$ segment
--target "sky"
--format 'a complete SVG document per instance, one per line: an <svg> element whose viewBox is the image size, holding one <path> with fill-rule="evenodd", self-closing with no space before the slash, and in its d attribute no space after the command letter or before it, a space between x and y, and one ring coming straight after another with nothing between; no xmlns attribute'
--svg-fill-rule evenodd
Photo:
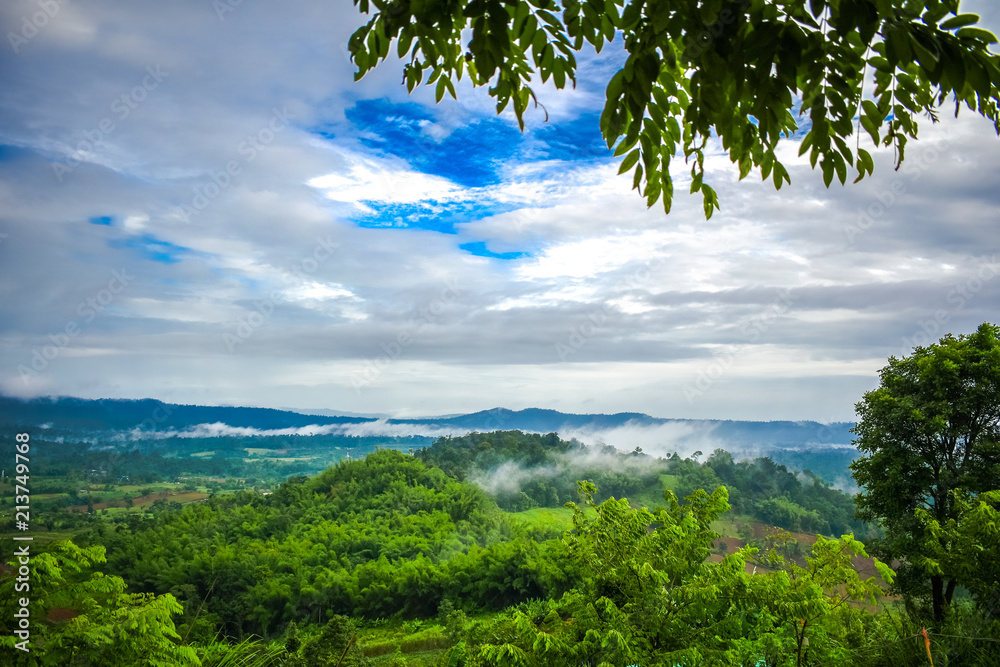
<svg viewBox="0 0 1000 667"><path fill-rule="evenodd" d="M891 150L877 150L875 175L856 185L825 187L789 138L780 149L793 183L779 191L739 172L717 148L708 158L708 177L723 206L708 222L679 172L674 210L647 209L602 142L597 126L606 83L623 61L620 43L582 55L576 89L536 88L545 110L529 109L523 134L509 114L498 116L486 91L459 86L459 99L435 104L432 87L407 94L395 57L355 83L346 40L364 20L350 2L249 3L245 2L98 3L12 0L0 6L0 199L0 392L8 396L149 397L176 403L332 410L406 417L536 407L579 413L644 412L661 418L848 420L890 355L901 356L948 333L968 333L1000 312L1000 141L989 123L967 111L933 126L925 121L901 171L893 171ZM961 5L983 15L983 27L1000 30L1000 6L982 0Z"/></svg>

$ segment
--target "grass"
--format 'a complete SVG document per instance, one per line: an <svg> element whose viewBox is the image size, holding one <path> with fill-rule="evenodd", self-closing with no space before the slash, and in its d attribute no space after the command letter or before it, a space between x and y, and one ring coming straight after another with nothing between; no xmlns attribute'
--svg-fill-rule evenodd
<svg viewBox="0 0 1000 667"><path fill-rule="evenodd" d="M157 482L159 483L139 484L131 484L114 486L112 491L102 493L103 485L94 485L98 488L91 487L94 492L101 494L109 498L113 496L118 498L123 497L126 493L135 496L140 490L147 489L151 489L155 492L168 492L180 488L181 484Z"/></svg>
<svg viewBox="0 0 1000 667"><path fill-rule="evenodd" d="M444 627L431 621L411 621L371 628L360 628L358 640L359 646L367 658L378 658L384 656L391 657L398 649L407 656L407 664L433 664L433 660L430 662L414 661L410 659L417 654L425 654L424 658L433 654L434 660L446 649L452 645L452 641L447 635ZM374 661L376 665L381 661Z"/></svg>
<svg viewBox="0 0 1000 667"><path fill-rule="evenodd" d="M711 527L712 530L718 533L723 537L739 537L737 526L738 519L731 518L727 519L718 519L712 522Z"/></svg>
<svg viewBox="0 0 1000 667"><path fill-rule="evenodd" d="M404 652L403 659L407 667L434 667L441 664L441 660L447 652L446 648L408 653ZM369 658L370 663L373 667L394 666L395 662L395 654L392 652L377 657Z"/></svg>
<svg viewBox="0 0 1000 667"><path fill-rule="evenodd" d="M29 536L33 538L29 545L32 553L42 552L51 543L60 540L70 539L90 530L90 525L71 529L65 529L52 531L32 529L27 532L16 531L0 533L0 544L5 555L12 553L15 547L25 544L25 542L15 542L12 538Z"/></svg>
<svg viewBox="0 0 1000 667"><path fill-rule="evenodd" d="M539 507L528 510L509 514L512 518L525 523L531 527L547 530L564 530L572 527L573 511L565 507L557 508Z"/></svg>
<svg viewBox="0 0 1000 667"><path fill-rule="evenodd" d="M659 475L663 490L667 490L676 491L676 487L678 479L676 475L663 474Z"/></svg>
<svg viewBox="0 0 1000 667"><path fill-rule="evenodd" d="M64 497L68 497L69 493L40 493L36 494L32 494L32 499L37 500L50 500Z"/></svg>
<svg viewBox="0 0 1000 667"><path fill-rule="evenodd" d="M560 532L572 528L573 510L563 507L555 508L539 507L524 511L507 514L512 518L526 524L530 527L546 531L555 531ZM595 516L594 510L587 510L590 516Z"/></svg>
<svg viewBox="0 0 1000 667"><path fill-rule="evenodd" d="M252 456L241 459L245 462L254 462L265 461L283 463L310 462L316 459L317 457L308 456L298 457L276 457L272 456L262 457L257 457Z"/></svg>
<svg viewBox="0 0 1000 667"><path fill-rule="evenodd" d="M196 492L181 492L183 493L169 494L163 499L169 502L187 503L203 499L208 497L208 493ZM151 507L157 498L134 503L134 507Z"/></svg>

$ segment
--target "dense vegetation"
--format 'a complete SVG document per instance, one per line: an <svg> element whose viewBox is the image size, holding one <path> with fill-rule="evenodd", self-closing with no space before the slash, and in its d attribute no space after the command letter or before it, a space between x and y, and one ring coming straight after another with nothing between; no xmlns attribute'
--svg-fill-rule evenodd
<svg viewBox="0 0 1000 667"><path fill-rule="evenodd" d="M917 348L905 359L892 358L880 374L880 387L865 394L856 409L861 419L856 428L861 455L851 468L865 491L857 496L859 515L886 527L886 536L873 544L883 558L900 560L898 590L911 603L928 607L935 621L942 623L960 585L973 592L980 606L996 616L1000 601L1000 575L996 555L989 550L1000 536L991 509L1000 487L1000 327L984 323L971 335L946 336L937 344Z"/></svg>
<svg viewBox="0 0 1000 667"><path fill-rule="evenodd" d="M75 545L58 542L42 562L49 582L47 606L39 599L36 618L44 618L53 605L82 612L76 619L47 624L35 639L54 664L133 665L214 665L241 656L258 665L408 664L399 647L434 649L442 665L697 664L920 664L916 631L906 619L867 611L894 579L891 570L877 562L871 572L859 574L856 557L868 556L854 537L819 539L801 554L779 533L738 551L714 557L715 524L730 508L728 487L693 491L684 503L668 488L653 509L597 495L593 482L580 482L570 529L558 535L531 529L503 511L483 489L400 451L380 450L363 459L341 463L312 478L293 477L268 496L243 491L174 510L127 514L117 521L99 523ZM662 476L685 490L700 480L732 479L749 490L735 493L757 503L751 482L769 469L788 504L799 478L765 459L738 463L717 451L704 463L593 451L551 436L498 432L442 440L420 455L450 461L469 475L468 463L548 466L558 457L599 455L607 479L640 491ZM406 636L360 646L357 635L377 631L390 619L414 619ZM13 615L13 577L1 582L5 619ZM947 648L986 664L982 647L951 644ZM999 628L985 620L975 631L994 635ZM44 664L15 653L24 665ZM629 475L630 467L656 473Z"/></svg>
<svg viewBox="0 0 1000 667"><path fill-rule="evenodd" d="M205 503L115 527L100 525L88 539L107 548L110 570L121 574L134 591L171 593L184 603L191 619L205 598L196 636L213 637L218 628L230 636L273 636L293 620L323 621L329 612L375 619L396 614L413 617L434 615L443 599L461 600L471 608L500 609L544 592L528 566L528 542L478 487L456 481L409 456L393 450L381 450L361 460L345 462L313 478L293 478L268 497L244 492L212 499Z"/></svg>
<svg viewBox="0 0 1000 667"><path fill-rule="evenodd" d="M838 535L849 531L863 536L869 529L854 518L853 498L834 488L808 470L797 474L765 457L736 462L729 453L717 449L704 463L675 454L665 459L654 459L638 450L625 455L610 447L592 449L574 441L562 441L554 434L542 435L513 432L475 433L460 437L443 438L416 454L426 463L434 465L459 479L472 479L494 492L501 509L518 512L535 507L558 507L577 498L577 480L591 480L601 492L600 499L630 497L654 505L661 501L665 485L683 499L697 489L711 490L726 485L734 513L789 530Z"/></svg>
<svg viewBox="0 0 1000 667"><path fill-rule="evenodd" d="M986 667L1000 662L1000 328L985 324L975 335L944 339L882 369L881 386L858 403L860 456L852 467L863 491L853 500L807 470L797 474L765 457L736 462L726 451L659 458L512 430L445 438L411 455L391 448L337 463L315 476L296 475L271 488L235 478L230 490L195 486L202 502L151 502L156 482L138 490L144 501L115 508L67 514L56 497L123 491L121 484L95 482L76 468L79 448L67 447L62 469L50 451L51 473L34 488L61 489L33 519L69 540L35 541L30 573L21 577L17 559L0 573L0 644L13 665L325 667L335 665L539 666L544 665L767 665L966 665ZM87 460L144 480L204 463L201 458L130 451ZM252 447L234 447L235 466L267 475ZM32 652L18 651L15 628L30 616ZM859 516L878 521L871 526L851 517L855 500ZM55 514L76 519L65 524L49 520ZM858 536L874 544L872 559Z"/></svg>

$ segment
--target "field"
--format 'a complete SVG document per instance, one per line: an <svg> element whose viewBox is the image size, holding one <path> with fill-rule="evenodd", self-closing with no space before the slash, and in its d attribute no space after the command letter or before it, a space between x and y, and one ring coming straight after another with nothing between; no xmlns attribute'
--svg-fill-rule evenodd
<svg viewBox="0 0 1000 667"><path fill-rule="evenodd" d="M380 624L376 627L363 628L359 630L358 639L362 651L367 657L372 658L374 665L391 664L393 655L398 652L406 655L407 665L433 665L454 642L448 635L444 627L429 620L423 621L418 620L390 624Z"/></svg>
<svg viewBox="0 0 1000 667"><path fill-rule="evenodd" d="M138 497L133 499L133 508L146 509L152 507L157 500L163 500L170 502L187 503L206 499L209 495L208 493L193 491L184 491L175 493L165 492L160 492ZM120 499L104 502L94 503L93 508L97 510L116 508L129 508L125 500ZM71 512L87 512L87 505L75 505L65 508Z"/></svg>
<svg viewBox="0 0 1000 667"><path fill-rule="evenodd" d="M573 510L564 507L558 508L537 507L529 510L508 514L513 520L544 531L563 531L572 528Z"/></svg>

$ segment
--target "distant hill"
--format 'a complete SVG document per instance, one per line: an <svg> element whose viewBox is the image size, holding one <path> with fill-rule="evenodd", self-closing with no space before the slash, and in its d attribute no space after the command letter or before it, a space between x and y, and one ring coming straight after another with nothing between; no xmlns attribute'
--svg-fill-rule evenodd
<svg viewBox="0 0 1000 667"><path fill-rule="evenodd" d="M760 444L784 446L808 442L828 444L850 444L853 438L850 430L855 424L850 422L839 422L824 424L812 421L759 421L700 420L657 418L641 413L591 414L569 414L552 410L532 408L516 411L499 408L455 417L408 420L389 420L389 423L404 423L459 427L477 431L518 430L539 432L602 431L628 427L648 427L672 424L689 425L700 430L710 428L716 438L739 445Z"/></svg>
<svg viewBox="0 0 1000 667"><path fill-rule="evenodd" d="M153 399L104 399L92 400L66 397L23 400L0 396L0 424L38 426L46 424L54 428L89 431L130 430L151 423L162 428L182 429L200 424L221 422L230 426L263 429L297 428L317 424L321 425L361 423L374 420L362 417L306 415L294 412L267 408L206 406L169 404Z"/></svg>
<svg viewBox="0 0 1000 667"><path fill-rule="evenodd" d="M513 411L501 407L464 415L413 419L377 419L372 417L337 415L329 411L320 415L265 408L168 404L154 399L129 400L121 399L40 398L27 400L0 396L0 425L46 427L62 430L96 432L165 429L181 430L203 424L221 423L233 427L269 430L335 425L362 427L369 433L399 434L411 425L413 434L462 433L472 431L520 430L528 432L599 433L623 429L645 429L675 425L686 427L696 437L710 431L714 439L738 446L792 448L806 444L845 445L852 442L850 430L854 424L847 422L825 424L809 421L761 421L695 420L655 418L642 413L592 414L573 414L535 408Z"/></svg>

